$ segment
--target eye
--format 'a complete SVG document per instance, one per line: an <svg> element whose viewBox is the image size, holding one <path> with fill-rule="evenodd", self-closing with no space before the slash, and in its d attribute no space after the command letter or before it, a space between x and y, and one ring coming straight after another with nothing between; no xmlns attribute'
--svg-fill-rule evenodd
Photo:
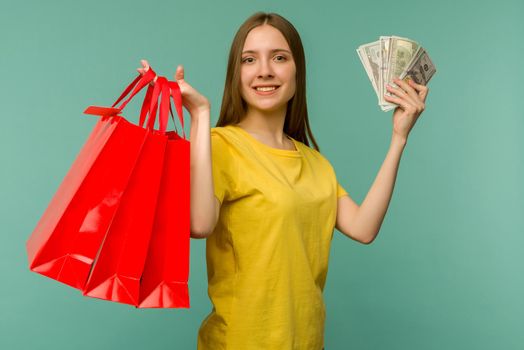
<svg viewBox="0 0 524 350"><path fill-rule="evenodd" d="M247 57L243 59L242 60L243 63L248 62L246 63L250 63L253 61L247 61L249 60L253 60L253 57Z"/></svg>
<svg viewBox="0 0 524 350"><path fill-rule="evenodd" d="M285 56L279 55L275 57L278 58L283 58L278 60L279 61L283 61L287 59Z"/></svg>

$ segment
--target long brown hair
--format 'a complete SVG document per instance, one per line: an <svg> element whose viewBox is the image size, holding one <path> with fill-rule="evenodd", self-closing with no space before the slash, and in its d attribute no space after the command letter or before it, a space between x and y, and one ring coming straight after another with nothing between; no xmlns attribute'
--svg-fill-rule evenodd
<svg viewBox="0 0 524 350"><path fill-rule="evenodd" d="M242 50L248 33L254 28L267 23L279 30L285 38L291 50L296 67L296 87L295 94L288 103L284 125L284 133L310 147L309 138L313 144L315 149L320 152L319 148L310 128L308 117L306 95L306 67L304 50L300 36L293 25L283 17L275 13L257 12L248 18L239 28L233 40L230 50L223 96L219 118L216 124L217 127L238 123L247 113L246 104L241 95L240 84L240 67Z"/></svg>

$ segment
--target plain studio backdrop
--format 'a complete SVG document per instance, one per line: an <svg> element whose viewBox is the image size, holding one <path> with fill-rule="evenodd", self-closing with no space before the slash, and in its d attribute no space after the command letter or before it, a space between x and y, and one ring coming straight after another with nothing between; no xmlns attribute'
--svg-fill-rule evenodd
<svg viewBox="0 0 524 350"><path fill-rule="evenodd" d="M111 105L126 85L137 75L140 59L147 59L158 73L172 79L177 65L184 64L187 81L211 100L211 124L216 124L222 96L229 48L238 26L255 11L277 12L292 21L301 35L306 52L308 108L312 127L322 152L331 162L341 183L359 204L364 199L386 155L391 136L392 112L383 113L355 50L361 44L377 40L380 35L396 35L411 38L426 48L438 71L430 82L426 109L412 131L403 155L391 204L376 241L370 245L359 244L336 231L333 238L328 277L324 294L327 308L325 349L436 349L524 349L524 187L522 88L524 46L523 1L472 1L223 1L3 1L0 16L0 70L1 142L0 349L196 349L197 329L212 307L208 299L204 240L191 240L190 309L147 310L82 296L78 290L29 271L25 243L98 119L81 113L88 105ZM136 123L143 93L127 107L125 117Z"/></svg>

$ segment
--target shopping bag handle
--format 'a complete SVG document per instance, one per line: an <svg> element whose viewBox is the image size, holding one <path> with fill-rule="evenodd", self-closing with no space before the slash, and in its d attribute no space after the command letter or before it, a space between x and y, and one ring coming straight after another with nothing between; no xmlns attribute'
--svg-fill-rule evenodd
<svg viewBox="0 0 524 350"><path fill-rule="evenodd" d="M166 132L169 108L169 88L167 84L167 80L165 77L159 76L157 80L150 96L147 96L142 109L140 121L140 126L142 126L145 119L144 111L148 111L149 117L146 124L148 129L154 129L156 118L157 109L160 107L159 118L159 131L164 134ZM149 105L149 111L143 107ZM159 105L159 96L161 96Z"/></svg>
<svg viewBox="0 0 524 350"><path fill-rule="evenodd" d="M146 124L149 129L153 129L156 119L156 111L158 108L158 97L161 96L160 102L159 125L159 129L162 133L166 131L168 122L168 113L171 115L177 134L178 132L172 111L171 104L171 98L173 99L176 111L182 126L183 139L187 139L184 128L183 106L181 90L177 82L172 81L168 81L165 77L159 76L154 88L150 86L147 91L141 111L139 125L143 127L143 126L148 114L149 116Z"/></svg>
<svg viewBox="0 0 524 350"><path fill-rule="evenodd" d="M135 87L133 91L126 101L124 101L118 108L121 112L132 98L155 78L156 74L151 67L145 74L139 74L134 80L124 91L118 99L113 103L112 107L114 107Z"/></svg>
<svg viewBox="0 0 524 350"><path fill-rule="evenodd" d="M183 104L181 91L179 85L176 81L168 81L168 83L170 90L170 97L172 97L175 105L176 111L178 115L180 123L181 123L183 135L185 140L187 140L185 133L184 127ZM171 108L170 107L170 112L174 123L174 118L172 114ZM175 127L176 129L176 124Z"/></svg>
<svg viewBox="0 0 524 350"><path fill-rule="evenodd" d="M144 74L139 74L126 88L119 98L115 101L111 107L94 106L90 106L82 113L87 114L101 116L112 116L120 114L127 104L141 89L147 85L153 80L156 74L151 68ZM133 90L132 94L129 97L126 101L124 101L120 107L115 107L124 97L128 95L131 90Z"/></svg>
<svg viewBox="0 0 524 350"><path fill-rule="evenodd" d="M176 130L176 125L171 107L171 98L173 99L178 117L182 127L183 139L187 139L184 128L183 102L180 87L176 81L170 81L159 75L154 86L150 84L157 75L150 66L144 74L139 74L126 88L116 101L110 107L90 106L83 113L90 114L101 116L112 116L120 114L133 97L147 85L149 85L141 108L139 123L140 127L144 127L146 121L146 127L153 130L156 120L156 115L158 107L160 106L159 119L159 131L165 133L167 128L168 120L168 115L170 113ZM125 98L132 90L131 95L118 107L114 107ZM159 106L157 99L161 97Z"/></svg>

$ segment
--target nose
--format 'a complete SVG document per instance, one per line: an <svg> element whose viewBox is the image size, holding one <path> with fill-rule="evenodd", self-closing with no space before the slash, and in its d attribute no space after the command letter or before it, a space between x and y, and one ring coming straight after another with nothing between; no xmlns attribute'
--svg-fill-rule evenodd
<svg viewBox="0 0 524 350"><path fill-rule="evenodd" d="M274 75L271 64L267 61L269 60L261 60L258 62L262 62L259 65L258 77L261 78L270 77L274 77Z"/></svg>

